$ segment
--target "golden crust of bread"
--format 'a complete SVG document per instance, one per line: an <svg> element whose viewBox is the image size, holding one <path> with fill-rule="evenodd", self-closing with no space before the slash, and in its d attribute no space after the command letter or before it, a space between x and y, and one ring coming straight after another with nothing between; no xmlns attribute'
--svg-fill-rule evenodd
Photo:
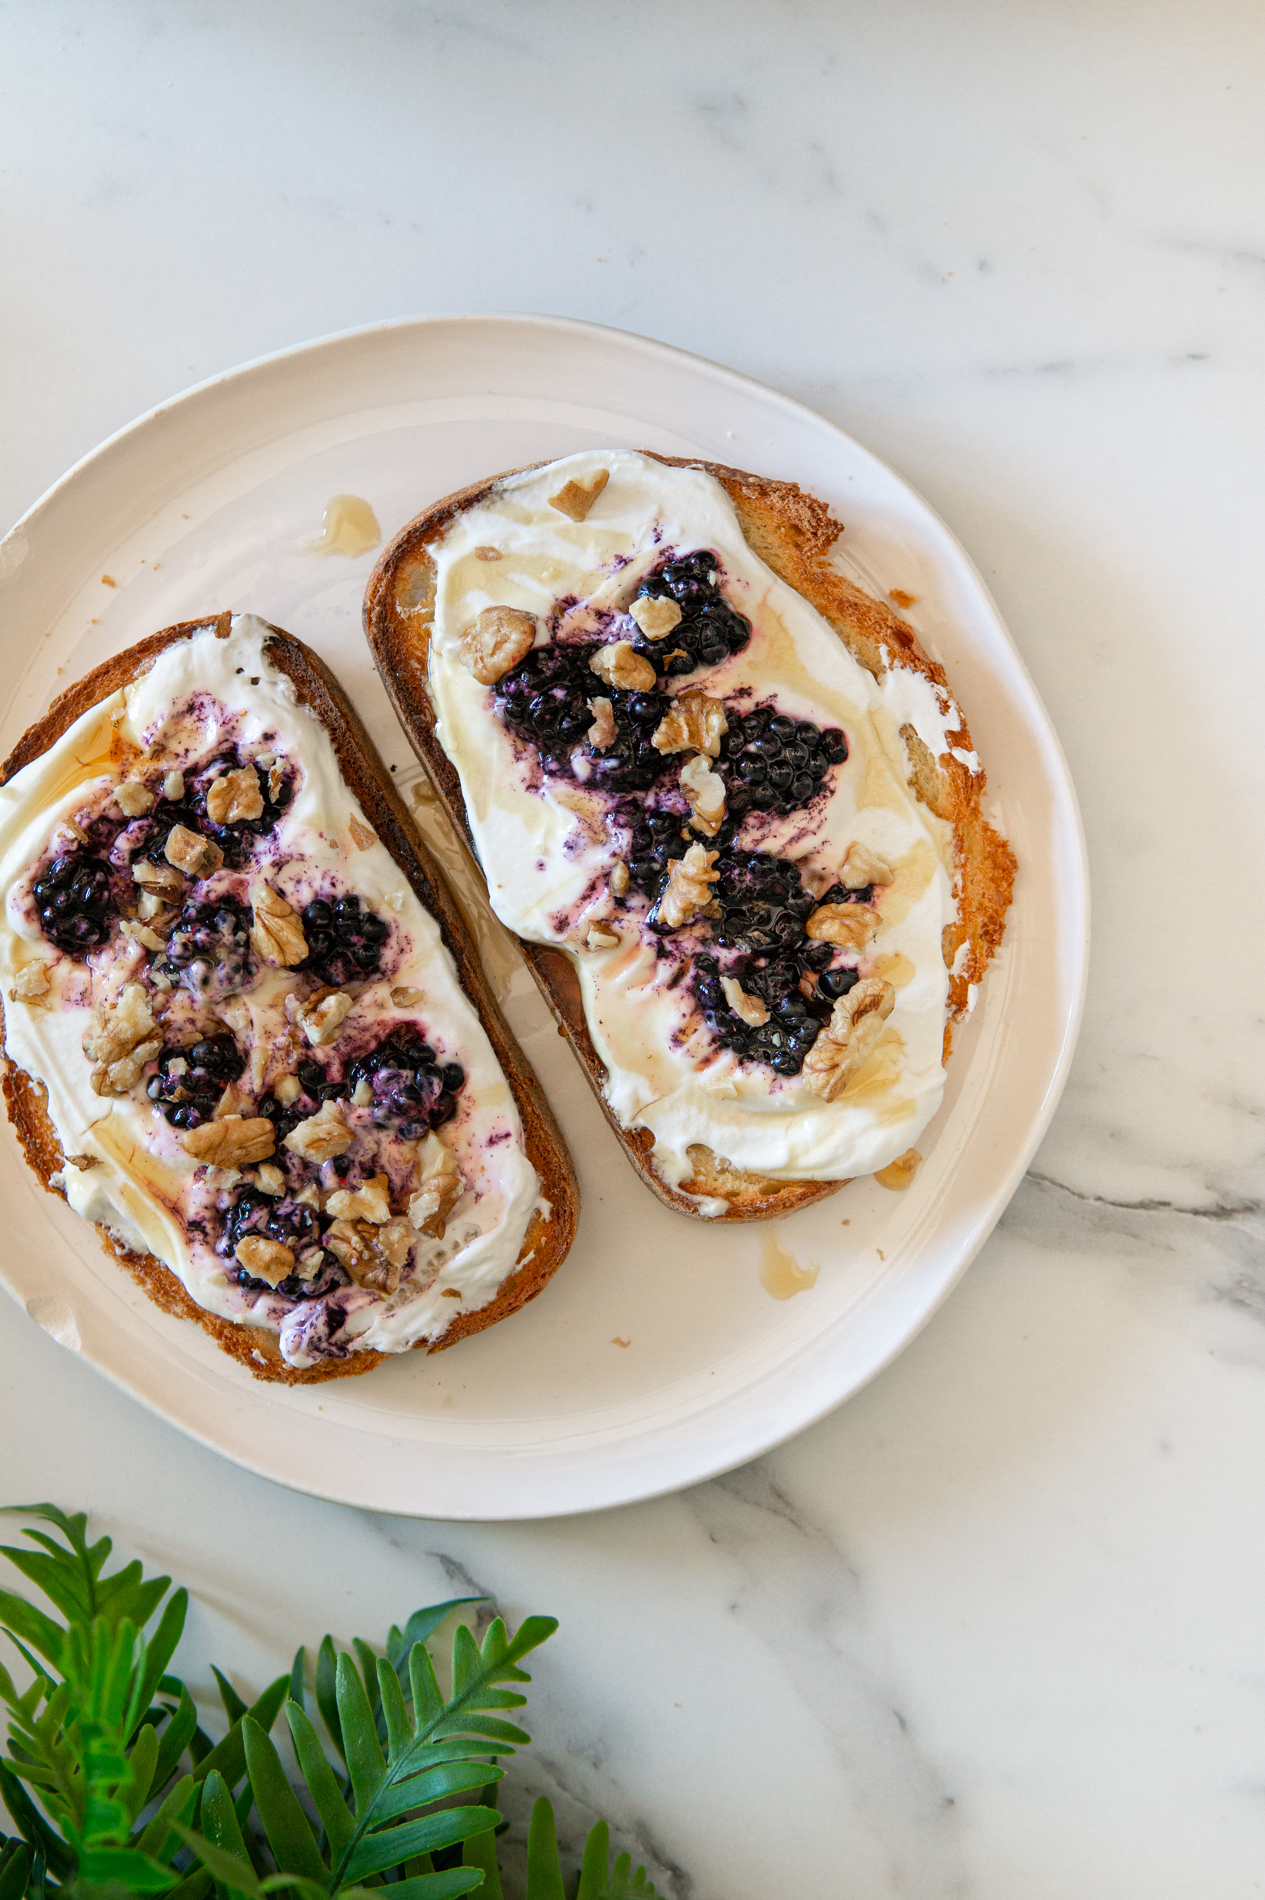
<svg viewBox="0 0 1265 1900"><path fill-rule="evenodd" d="M271 628L270 656L330 735L342 774L372 826L420 900L437 921L463 987L477 1011L512 1090L522 1122L526 1149L552 1211L547 1221L538 1210L532 1217L515 1268L489 1304L470 1313L458 1312L431 1352L442 1350L514 1313L542 1291L572 1245L579 1214L579 1189L568 1150L539 1083L506 1025L456 903L414 826L356 712L328 668L308 647L279 629ZM309 1384L371 1371L390 1355L366 1349L301 1370L285 1363L272 1332L222 1319L198 1306L177 1276L152 1254L136 1255L98 1224L103 1246L164 1311L199 1324L223 1350L259 1379L288 1384ZM165 628L102 664L58 697L0 767L0 785L51 746L85 711L142 674L165 648L215 624L215 618ZM47 1107L44 1088L4 1055L3 1089L8 1113L27 1161L48 1192L60 1192L49 1183L65 1162Z"/></svg>
<svg viewBox="0 0 1265 1900"><path fill-rule="evenodd" d="M829 558L843 528L824 504L798 487L706 461L646 453L666 465L700 469L717 479L732 501L745 539L756 554L825 618L861 665L878 678L889 668L909 668L949 693L945 672L922 648L912 630L894 611L847 580ZM446 809L478 862L456 770L437 743L427 673L435 569L428 551L461 512L484 501L497 485L527 468L504 472L447 496L404 527L379 559L366 593L362 619L376 663L410 741ZM911 727L903 729L917 798L954 827L960 922L945 933L944 955L951 972L943 1059L949 1058L953 1028L1001 941L1017 868L1012 850L981 813L986 781L947 752L937 760ZM651 1133L623 1128L607 1104L603 1088L606 1072L588 1033L575 970L565 953L516 939L546 1001L564 1029L627 1156L659 1198L682 1213L702 1219L691 1196L709 1195L729 1202L723 1220L776 1219L838 1190L845 1182L781 1182L738 1170L703 1146L689 1150L694 1172L678 1192L667 1185L653 1166ZM974 751L965 717L949 742L961 751ZM967 948L955 975L952 968L963 945Z"/></svg>

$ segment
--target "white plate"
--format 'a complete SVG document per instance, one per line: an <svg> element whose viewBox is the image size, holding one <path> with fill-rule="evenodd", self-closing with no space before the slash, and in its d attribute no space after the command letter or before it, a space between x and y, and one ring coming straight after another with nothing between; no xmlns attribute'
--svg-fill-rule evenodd
<svg viewBox="0 0 1265 1900"><path fill-rule="evenodd" d="M550 1095L578 1165L585 1204L576 1248L542 1297L514 1319L435 1358L412 1353L366 1377L297 1390L256 1383L194 1326L164 1317L100 1251L93 1234L35 1184L10 1134L0 1145L7 1232L0 1264L6 1286L40 1325L170 1422L253 1470L299 1489L373 1510L456 1519L524 1518L597 1509L682 1487L752 1458L815 1420L875 1375L928 1319L986 1238L1034 1152L1062 1088L1078 1023L1086 963L1088 906L1083 841L1065 762L1046 715L975 568L945 527L893 472L822 417L725 369L641 338L583 324L521 316L396 322L310 344L221 376L144 416L69 472L0 545L1 638L9 694L0 737L6 752L57 691L97 661L166 623L228 609L256 611L312 643L339 674L406 791L421 778L373 670L358 619L372 558L322 557L304 549L333 493L365 495L387 536L437 496L497 469L606 444L706 456L800 483L830 503L847 525L840 557L865 586L917 595L910 617L959 694L990 776L990 814L1014 843L1021 867L1006 943L957 1048L943 1107L920 1143L926 1165L903 1194L861 1180L777 1228L783 1246L821 1270L815 1287L779 1303L761 1285L765 1227L707 1229L664 1210L635 1178L521 965L500 963L511 1022Z"/></svg>

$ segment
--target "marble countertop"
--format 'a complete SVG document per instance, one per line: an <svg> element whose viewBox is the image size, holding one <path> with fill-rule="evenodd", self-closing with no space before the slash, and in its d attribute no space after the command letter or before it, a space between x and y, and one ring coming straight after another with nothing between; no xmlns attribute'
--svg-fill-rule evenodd
<svg viewBox="0 0 1265 1900"><path fill-rule="evenodd" d="M190 1675L206 1689L212 1657L255 1687L282 1667L297 1636L373 1634L456 1581L563 1620L532 1691L533 1748L513 1799L552 1792L568 1840L600 1811L673 1899L1113 1900L1258 1894L1265 1879L1265 1262L1261 1205L1265 1080L1260 524L1265 413L1265 40L1245 2L1110 4L713 4L364 0L357 7L19 0L4 10L0 526L100 438L191 381L294 341L394 314L516 308L576 315L642 332L726 362L814 404L896 465L944 515L982 567L1064 739L1082 802L1095 886L1095 950L1085 1025L1068 1091L1034 1167L966 1281L903 1356L854 1401L764 1461L683 1495L589 1519L475 1528L368 1517L276 1490L175 1436L2 1301L4 1496L90 1507L123 1549L191 1584Z"/></svg>

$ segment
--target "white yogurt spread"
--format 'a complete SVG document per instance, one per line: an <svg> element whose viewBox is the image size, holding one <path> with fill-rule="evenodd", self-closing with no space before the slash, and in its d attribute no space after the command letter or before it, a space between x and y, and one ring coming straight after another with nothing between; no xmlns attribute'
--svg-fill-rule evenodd
<svg viewBox="0 0 1265 1900"><path fill-rule="evenodd" d="M590 451L504 481L430 547L437 574L428 672L439 741L456 768L493 906L504 924L529 941L565 948L578 969L590 1033L607 1071L606 1095L621 1124L653 1131L655 1164L675 1186L691 1175L690 1147L701 1143L740 1168L782 1179L842 1179L874 1172L911 1146L940 1103L947 980L941 933L955 917L953 832L914 795L901 727L911 725L938 758L960 722L952 700L917 671L892 667L878 680L860 666L825 620L751 551L721 484L701 470L669 467L636 453ZM582 760L575 778L540 771L540 756L497 716L496 687L479 684L463 656L462 640L484 608L503 605L537 616L536 648L575 629L606 641L636 639L639 629L626 612L643 578L665 559L704 549L717 553L723 598L753 623L749 644L720 663L665 682L671 693L702 692L738 712L765 705L793 719L844 730L849 751L808 805L785 816L748 810L736 845L795 861L805 885L820 896L832 885L849 845L859 842L888 863L895 879L876 893L877 931L854 967L893 984L896 1004L877 1048L837 1100L821 1101L794 1075L779 1075L763 1061L739 1060L710 1030L680 963L709 948L706 922L673 937L649 928L649 897L610 891L610 868L629 851L629 801L593 791ZM584 485L603 469L610 478L581 521L548 503L569 479ZM668 784L688 752L664 758ZM619 942L588 944L592 924Z"/></svg>
<svg viewBox="0 0 1265 1900"><path fill-rule="evenodd" d="M510 1089L433 919L420 903L341 776L331 739L268 656L269 631L254 616L236 617L225 640L208 630L166 648L143 678L87 711L56 744L0 789L0 957L8 1055L47 1089L49 1112L65 1155L64 1194L79 1215L103 1225L132 1251L157 1255L207 1312L277 1334L284 1359L298 1368L355 1350L398 1352L442 1336L455 1316L487 1305L514 1267L540 1193ZM204 964L198 984L166 962L182 924L156 920L166 953L124 933L119 913L136 915L134 868L174 800L191 810L199 775L215 758L253 767L260 785L285 785L284 804L256 834L244 829L220 869L185 882L174 908L233 900L248 909L261 877L300 918L309 902L357 898L382 940L376 965L329 985L314 971L268 964L253 948L245 966ZM171 1099L176 1099L197 1037L233 1035L241 1058L235 1108L246 1120L272 1108L280 1133L319 1113L320 1099L295 1079L300 1064L320 1063L351 1141L337 1160L306 1160L278 1140L265 1168L204 1165L184 1148L187 1135L151 1096L164 1083L156 1057L125 1093L96 1094L83 1044L114 1011L127 984L140 984L161 1036ZM224 1247L225 1218L245 1191L328 1231L331 1200L385 1174L390 1195L359 1223L366 1242L390 1233L396 1261L353 1274L313 1241L289 1283L254 1279ZM107 858L113 874L108 938L83 956L57 947L42 924L34 889L57 859ZM384 1079L352 1089L345 1072L399 1031L425 1047L453 1085L430 1133L425 1121L443 1080L379 1063ZM408 1212L429 1168L460 1176L445 1219L419 1228ZM315 1045L296 1010L326 988L351 1004L329 1040ZM138 779L154 803L129 824L117 798L121 779ZM387 1083L421 1090L420 1121L403 1122Z"/></svg>

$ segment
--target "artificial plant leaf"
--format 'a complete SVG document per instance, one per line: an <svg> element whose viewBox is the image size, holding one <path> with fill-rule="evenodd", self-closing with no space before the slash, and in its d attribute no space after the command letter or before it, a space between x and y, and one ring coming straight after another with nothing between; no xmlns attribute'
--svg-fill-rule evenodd
<svg viewBox="0 0 1265 1900"><path fill-rule="evenodd" d="M157 1628L147 1642L145 1665L138 1693L143 1705L147 1704L166 1678L165 1671L183 1632L188 1606L188 1591L182 1588L174 1592L165 1606Z"/></svg>
<svg viewBox="0 0 1265 1900"><path fill-rule="evenodd" d="M458 1867L407 1878L386 1888L353 1887L340 1889L340 1900L381 1900L385 1893L392 1900L452 1900L456 1897L476 1890L484 1894L480 1873L472 1868Z"/></svg>
<svg viewBox="0 0 1265 1900"><path fill-rule="evenodd" d="M376 1724L381 1712L379 1689L377 1674L377 1659L371 1647L359 1637L353 1637L352 1646L357 1658L368 1701Z"/></svg>
<svg viewBox="0 0 1265 1900"><path fill-rule="evenodd" d="M9 1634L34 1650L55 1668L60 1668L66 1637L66 1629L21 1597L6 1590L0 1590L0 1626Z"/></svg>
<svg viewBox="0 0 1265 1900"><path fill-rule="evenodd" d="M164 1864L168 1864L180 1847L179 1826L192 1825L198 1806L198 1787L191 1776L186 1776L173 1787L132 1845Z"/></svg>
<svg viewBox="0 0 1265 1900"><path fill-rule="evenodd" d="M198 1728L196 1707L185 1685L180 1683L180 1701L161 1735L152 1785L154 1791L163 1788L177 1768L186 1748L191 1748Z"/></svg>
<svg viewBox="0 0 1265 1900"><path fill-rule="evenodd" d="M354 1831L354 1819L346 1803L339 1782L325 1755L311 1721L297 1703L290 1701L285 1709L297 1758L318 1816L325 1830L332 1861L340 1858L347 1849Z"/></svg>
<svg viewBox="0 0 1265 1900"><path fill-rule="evenodd" d="M599 1820L592 1829L587 1838L582 1858L579 1885L575 1900L602 1900L609 1884L609 1827L605 1821Z"/></svg>
<svg viewBox="0 0 1265 1900"><path fill-rule="evenodd" d="M463 1845L463 1865L478 1869L484 1874L484 1883L479 1890L482 1900L504 1900L497 1853L495 1830L489 1830L467 1838Z"/></svg>
<svg viewBox="0 0 1265 1900"><path fill-rule="evenodd" d="M330 1738L338 1753L345 1758L337 1701L337 1655L331 1635L326 1634L318 1650L315 1674L315 1693L318 1707Z"/></svg>
<svg viewBox="0 0 1265 1900"><path fill-rule="evenodd" d="M275 1747L260 1725L246 1717L242 1724L247 1769L259 1817L279 1871L304 1877L324 1888L328 1886L328 1871L317 1847L311 1825L287 1779Z"/></svg>
<svg viewBox="0 0 1265 1900"><path fill-rule="evenodd" d="M566 1900L558 1852L554 1814L550 1802L541 1796L534 1804L529 1825L525 1900Z"/></svg>
<svg viewBox="0 0 1265 1900"><path fill-rule="evenodd" d="M215 1881L232 1893L247 1896L249 1900L260 1900L264 1891L249 1864L236 1854L189 1827L181 1827L179 1831L184 1844L190 1848Z"/></svg>
<svg viewBox="0 0 1265 1900"><path fill-rule="evenodd" d="M216 1666L212 1664L212 1673L215 1678L227 1719L230 1724L236 1723L247 1713L248 1705Z"/></svg>
<svg viewBox="0 0 1265 1900"><path fill-rule="evenodd" d="M241 1721L235 1723L223 1740L197 1762L194 1779L202 1780L213 1770L220 1772L230 1787L235 1787L245 1772L245 1758ZM247 1712L248 1717L255 1722L266 1732L271 1728L286 1698L288 1690L288 1677L282 1676L269 1685Z"/></svg>
<svg viewBox="0 0 1265 1900"><path fill-rule="evenodd" d="M32 1873L44 1859L57 1878L62 1878L73 1869L74 1859L68 1847L54 1832L36 1808L9 1765L0 1760L0 1798L32 1853Z"/></svg>
<svg viewBox="0 0 1265 1900"><path fill-rule="evenodd" d="M94 1591L93 1614L102 1616L112 1625L125 1616L139 1629L149 1620L171 1585L170 1577L145 1579L141 1563L135 1560L111 1576L100 1580Z"/></svg>
<svg viewBox="0 0 1265 1900"><path fill-rule="evenodd" d="M631 1857L625 1852L617 1858L608 1886L602 1890L601 1900L657 1900L656 1890L649 1882L644 1868L639 1866L634 1875L631 1869Z"/></svg>
<svg viewBox="0 0 1265 1900"><path fill-rule="evenodd" d="M352 1784L358 1818L364 1815L385 1774L385 1764L377 1733L376 1723L360 1676L349 1655L339 1654L337 1661L337 1699L344 1754Z"/></svg>
<svg viewBox="0 0 1265 1900"><path fill-rule="evenodd" d="M386 1643L387 1659L397 1671L403 1684L407 1674L409 1654L415 1643L425 1642L444 1619L454 1610L488 1600L479 1596L472 1596L422 1608L412 1613L402 1631L396 1626L392 1626Z"/></svg>
<svg viewBox="0 0 1265 1900"><path fill-rule="evenodd" d="M305 1677L306 1655L304 1646L300 1645L296 1651L291 1670L289 1696L301 1709L305 1709Z"/></svg>
<svg viewBox="0 0 1265 1900"><path fill-rule="evenodd" d="M129 1826L133 1823L149 1799L159 1755L160 1746L157 1732L150 1724L145 1724L139 1729L127 1760L127 1776L120 1791L127 1810Z"/></svg>
<svg viewBox="0 0 1265 1900"><path fill-rule="evenodd" d="M132 1848L105 1846L88 1849L79 1857L76 1885L95 1885L120 1888L129 1895L165 1892L178 1883L179 1875Z"/></svg>
<svg viewBox="0 0 1265 1900"><path fill-rule="evenodd" d="M379 1704L384 1720L388 1750L388 1759L393 1762L400 1756L414 1736L396 1670L386 1658L378 1658L376 1662Z"/></svg>
<svg viewBox="0 0 1265 1900"><path fill-rule="evenodd" d="M203 1867L195 1867L177 1886L169 1890L166 1900L209 1900L213 1892L213 1882L210 1873Z"/></svg>
<svg viewBox="0 0 1265 1900"><path fill-rule="evenodd" d="M23 1843L9 1838L0 1851L0 1900L21 1900L26 1891L31 1865L30 1855Z"/></svg>
<svg viewBox="0 0 1265 1900"><path fill-rule="evenodd" d="M497 1826L501 1817L495 1810L479 1807L461 1807L427 1816L362 1837L351 1854L343 1875L346 1880L360 1880L369 1875L397 1867L407 1858L458 1844L470 1835Z"/></svg>
<svg viewBox="0 0 1265 1900"><path fill-rule="evenodd" d="M431 1767L428 1749L421 1761L421 1771L382 1790L374 1804L373 1816L374 1824L396 1818L413 1808L432 1804L453 1794L492 1784L504 1777L504 1770L486 1761L462 1761Z"/></svg>
<svg viewBox="0 0 1265 1900"><path fill-rule="evenodd" d="M445 1703L436 1678L432 1658L423 1643L419 1642L413 1646L408 1659L414 1723L418 1733L428 1733L443 1715Z"/></svg>

